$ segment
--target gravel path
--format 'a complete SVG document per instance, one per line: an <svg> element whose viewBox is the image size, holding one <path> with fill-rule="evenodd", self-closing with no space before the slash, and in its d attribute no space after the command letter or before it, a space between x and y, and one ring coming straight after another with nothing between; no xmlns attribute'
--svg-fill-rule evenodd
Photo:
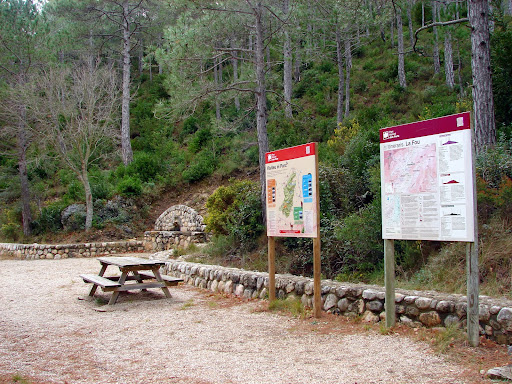
<svg viewBox="0 0 512 384"><path fill-rule="evenodd" d="M0 381L9 382L17 375L26 378L32 383L261 383L417 383L469 383L460 379L462 368L449 363L434 355L428 346L399 336L385 336L371 332L356 335L345 332L315 332L312 320L301 320L255 310L261 304L216 297L191 287L171 287L172 299L165 299L160 290L123 294L114 306L100 306L97 301L77 300L87 295L88 286L77 276L81 273L98 273L100 265L95 259L25 260L0 260ZM109 295L99 292L100 299L108 299Z"/></svg>

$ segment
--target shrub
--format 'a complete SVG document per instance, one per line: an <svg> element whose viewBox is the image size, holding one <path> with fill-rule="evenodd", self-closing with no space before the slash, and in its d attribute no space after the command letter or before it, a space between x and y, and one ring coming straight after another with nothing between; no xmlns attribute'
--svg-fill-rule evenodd
<svg viewBox="0 0 512 384"><path fill-rule="evenodd" d="M136 177L129 176L125 176L119 183L117 186L117 192L121 195L127 197L131 197L140 196L142 192L142 183L140 179Z"/></svg>
<svg viewBox="0 0 512 384"><path fill-rule="evenodd" d="M233 236L234 241L245 249L250 249L263 231L264 227L262 222L260 193L259 184L248 181L235 181L229 185L219 187L208 199L206 205L208 213L205 220L208 230L216 234Z"/></svg>
<svg viewBox="0 0 512 384"><path fill-rule="evenodd" d="M184 180L190 183L198 181L210 175L214 172L216 168L217 162L214 156L211 152L207 151L202 151L197 155L187 168L183 171L182 176Z"/></svg>
<svg viewBox="0 0 512 384"><path fill-rule="evenodd" d="M61 214L63 210L66 206L66 202L60 201L48 205L42 209L39 215L36 220L32 223L33 227L34 234L43 234L48 232L52 232L54 233L62 230Z"/></svg>

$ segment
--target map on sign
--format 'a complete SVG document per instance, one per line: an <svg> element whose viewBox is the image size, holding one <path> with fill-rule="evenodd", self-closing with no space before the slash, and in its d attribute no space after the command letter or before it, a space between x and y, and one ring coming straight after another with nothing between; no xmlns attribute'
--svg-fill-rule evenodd
<svg viewBox="0 0 512 384"><path fill-rule="evenodd" d="M317 237L317 203L314 185L316 181L316 143L312 143L267 153L266 158L267 228L267 236L295 237Z"/></svg>
<svg viewBox="0 0 512 384"><path fill-rule="evenodd" d="M389 239L471 241L474 241L474 216L472 158L470 119L469 112L455 115L388 128L381 130L381 182L383 239Z"/></svg>

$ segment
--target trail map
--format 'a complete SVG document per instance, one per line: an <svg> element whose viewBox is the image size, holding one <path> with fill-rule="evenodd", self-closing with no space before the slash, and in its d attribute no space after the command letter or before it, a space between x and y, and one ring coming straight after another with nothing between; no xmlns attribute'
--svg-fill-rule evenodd
<svg viewBox="0 0 512 384"><path fill-rule="evenodd" d="M388 128L381 130L381 147L382 236L385 239L474 241L474 225L473 176L470 119L469 112L455 115Z"/></svg>
<svg viewBox="0 0 512 384"><path fill-rule="evenodd" d="M317 237L317 198L315 194L316 172L316 143L302 145L272 152L266 153L266 180L267 202L267 236L295 237Z"/></svg>

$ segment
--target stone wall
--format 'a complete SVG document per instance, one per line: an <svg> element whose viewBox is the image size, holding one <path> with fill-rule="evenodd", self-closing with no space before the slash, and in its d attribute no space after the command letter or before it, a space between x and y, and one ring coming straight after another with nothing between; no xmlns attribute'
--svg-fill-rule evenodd
<svg viewBox="0 0 512 384"><path fill-rule="evenodd" d="M200 243L204 243L208 241L208 235L204 232L192 232L170 231L148 231L144 233L144 246L146 251L151 252L156 252L168 250L178 247L182 248L186 248L193 243L197 244Z"/></svg>
<svg viewBox="0 0 512 384"><path fill-rule="evenodd" d="M131 240L129 241L109 242L74 244L61 244L57 245L37 244L22 244L0 243L0 255L6 257L12 257L20 259L57 259L77 257L93 257L121 253L144 252L144 246L142 241Z"/></svg>
<svg viewBox="0 0 512 384"><path fill-rule="evenodd" d="M185 283L216 292L227 293L246 298L263 298L267 296L268 288L268 274L237 269L172 260L166 263L164 272L184 279ZM440 327L455 324L466 327L467 298L462 295L453 295L434 292L396 290L396 304L397 320L413 327ZM378 322L385 320L384 305L385 291L383 287L341 283L324 279L322 283L322 296L323 310L346 316L360 317L367 322ZM480 295L480 334L492 339L501 344L512 344L512 301L493 299ZM295 297L300 299L305 306L311 307L313 300L313 279L289 275L276 275L276 293L279 298Z"/></svg>
<svg viewBox="0 0 512 384"><path fill-rule="evenodd" d="M155 223L155 231L170 231L193 232L202 232L205 230L205 226L203 222L203 217L198 214L194 209L184 205L174 205L169 208L159 216Z"/></svg>

